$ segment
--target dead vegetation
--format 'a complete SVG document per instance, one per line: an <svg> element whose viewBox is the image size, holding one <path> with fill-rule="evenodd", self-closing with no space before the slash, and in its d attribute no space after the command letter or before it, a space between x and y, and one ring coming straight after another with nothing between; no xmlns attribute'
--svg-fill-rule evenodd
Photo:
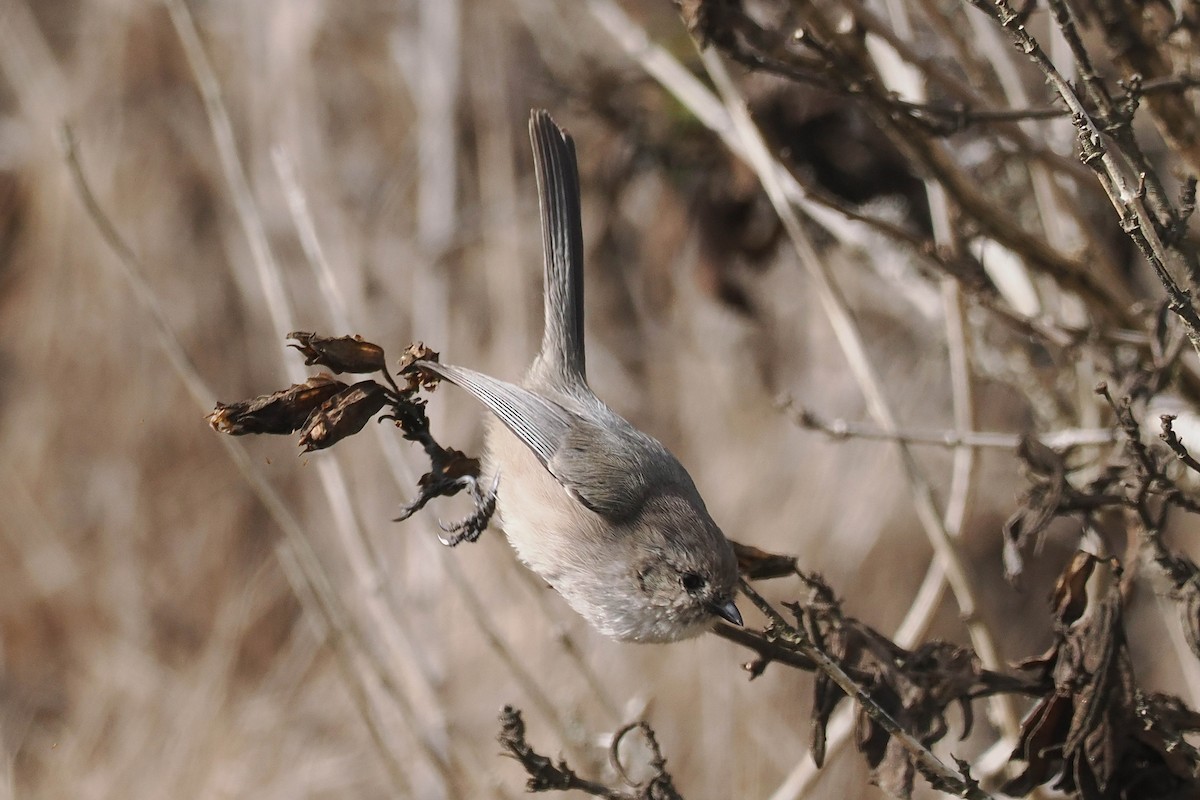
<svg viewBox="0 0 1200 800"><path fill-rule="evenodd" d="M395 3L10 0L0 6L0 263L5 503L0 522L0 796L519 797L523 787L621 797L1044 796L1047 781L1080 799L1196 796L1198 554L1196 239L1190 228L1198 170L1194 9L1106 0L788 3L693 0L671 5L529 0ZM591 379L599 394L681 456L738 552L759 616L696 642L642 648L601 640L519 566L499 536L445 549L436 519L468 516L468 482L482 414L463 397L403 383L399 348L417 339L504 378L520 375L540 335L538 224L523 122L533 106L549 107L577 138L583 172Z"/></svg>

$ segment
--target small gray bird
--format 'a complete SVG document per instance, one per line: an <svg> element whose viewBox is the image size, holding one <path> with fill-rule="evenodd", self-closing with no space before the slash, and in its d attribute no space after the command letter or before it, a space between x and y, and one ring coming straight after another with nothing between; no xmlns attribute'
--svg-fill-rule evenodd
<svg viewBox="0 0 1200 800"><path fill-rule="evenodd" d="M544 248L544 334L540 352L519 386L464 368L430 362L420 365L471 393L490 410L484 473L498 483L497 507L504 530L521 560L550 584L600 632L618 639L639 642L666 642L699 635L717 616L741 626L741 616L733 601L738 574L733 549L708 512L688 472L660 442L633 427L591 392L585 376L582 236L579 179L573 140L543 110L531 114L530 127L538 184Z"/></svg>

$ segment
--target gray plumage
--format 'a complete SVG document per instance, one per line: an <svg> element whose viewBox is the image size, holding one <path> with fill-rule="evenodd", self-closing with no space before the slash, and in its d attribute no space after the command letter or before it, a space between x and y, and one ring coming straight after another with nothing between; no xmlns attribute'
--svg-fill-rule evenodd
<svg viewBox="0 0 1200 800"><path fill-rule="evenodd" d="M717 616L741 624L733 599L738 572L732 548L709 514L688 473L660 442L636 429L596 397L587 384L583 332L583 251L578 174L573 141L544 111L534 111L530 121L543 229L545 326L541 349L520 386L456 366L426 362L422 365L472 394L491 411L484 471L499 479L498 510L503 528L521 559L559 592L573 608L604 634L627 641L670 641L701 633Z"/></svg>

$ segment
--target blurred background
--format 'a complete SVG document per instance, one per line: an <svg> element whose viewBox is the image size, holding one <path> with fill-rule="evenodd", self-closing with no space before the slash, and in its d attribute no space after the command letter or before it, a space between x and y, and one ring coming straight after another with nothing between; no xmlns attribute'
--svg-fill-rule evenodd
<svg viewBox="0 0 1200 800"><path fill-rule="evenodd" d="M894 448L882 441L835 441L796 425L781 396L828 419L867 420L867 407L811 282L752 171L630 55L641 31L696 76L703 72L693 40L671 4L502 0L168 0L1 0L0 5L0 610L0 797L518 798L526 779L517 763L498 757L496 713L507 702L524 709L532 744L589 776L611 779L606 735L643 715L655 727L679 789L686 797L876 797L858 755L840 752L801 790L786 787L807 769L811 677L773 665L751 683L742 667L753 654L712 636L663 647L605 641L517 563L499 532L451 550L438 545L436 520L456 518L467 506L443 501L402 525L391 522L425 468L422 454L383 424L328 451L298 457L293 437L226 439L204 424L212 404L272 392L307 374L283 338L293 329L366 336L396 359L411 341L424 340L448 361L516 379L541 337L541 243L526 126L530 108L546 107L576 138L584 189L589 377L598 394L681 457L730 538L797 557L845 598L847 612L890 634L907 611L932 559ZM836 235L805 222L863 334L867 353L902 427L938 431L957 427L946 320L955 292L878 232ZM831 94L731 71L773 146L808 184L922 236L933 224L920 177L871 124ZM1000 528L1024 484L1010 449L980 450L965 483L954 484L952 450L915 450L938 503L960 498L962 551L1002 658L1018 660L1049 644L1045 594L1074 539L1054 530L1017 591L1002 580ZM1096 413L1078 411L1095 374L968 309L976 429L1002 431L1095 424ZM430 403L441 441L478 453L483 411L449 386ZM123 258L103 236L63 148L65 123L94 202L130 249ZM927 615L928 635L968 643L953 600L940 600ZM1117 265L1128 255L1103 199L1080 193ZM939 750L974 758L998 737L981 712L972 739ZM1014 208L1025 202L1021 180L997 170L989 180ZM968 135L954 151L985 172L989 155ZM798 596L794 581L762 587L779 600ZM1048 145L1071 152L1061 127ZM1035 303L1053 288L1029 282ZM1146 637L1166 636L1152 615Z"/></svg>

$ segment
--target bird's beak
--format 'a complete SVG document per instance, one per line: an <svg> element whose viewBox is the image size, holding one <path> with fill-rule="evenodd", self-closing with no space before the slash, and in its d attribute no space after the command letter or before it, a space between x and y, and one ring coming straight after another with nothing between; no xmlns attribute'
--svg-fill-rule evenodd
<svg viewBox="0 0 1200 800"><path fill-rule="evenodd" d="M724 602L716 601L711 607L714 613L729 622L737 626L743 626L743 619L738 609L732 600L725 600Z"/></svg>

